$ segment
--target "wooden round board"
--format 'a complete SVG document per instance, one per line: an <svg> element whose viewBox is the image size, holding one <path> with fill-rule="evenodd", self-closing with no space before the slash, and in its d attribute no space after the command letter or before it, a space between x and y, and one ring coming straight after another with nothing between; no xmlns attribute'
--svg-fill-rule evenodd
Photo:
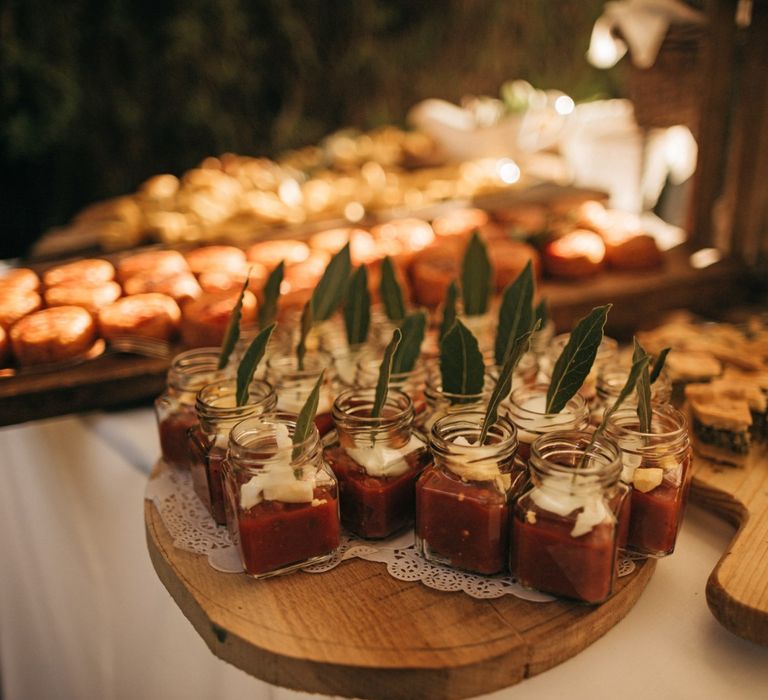
<svg viewBox="0 0 768 700"><path fill-rule="evenodd" d="M722 516L738 528L731 544L712 573L706 585L706 593L709 606L718 621L735 634L759 644L768 645L768 444L753 444L746 466L742 468L723 466L697 456L694 460L694 474L691 493L692 498L705 508Z"/></svg>
<svg viewBox="0 0 768 700"><path fill-rule="evenodd" d="M600 607L564 601L533 603L507 595L491 600L476 600L461 592L450 593L431 590L419 582L402 582L391 577L382 564L353 559L324 574L301 573L256 582L243 574L224 574L211 569L205 557L176 549L154 505L145 502L145 521L148 545L153 565L167 589L214 654L256 677L273 684L315 693L377 699L466 698L509 686L552 667L578 653L622 619L637 600L654 572L655 561L639 562L636 572L619 580L617 593Z"/></svg>

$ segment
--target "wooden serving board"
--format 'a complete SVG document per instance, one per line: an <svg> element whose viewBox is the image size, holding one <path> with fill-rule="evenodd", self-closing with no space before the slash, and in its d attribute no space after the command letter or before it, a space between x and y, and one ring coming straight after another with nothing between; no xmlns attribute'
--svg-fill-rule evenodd
<svg viewBox="0 0 768 700"><path fill-rule="evenodd" d="M706 583L707 600L711 610L720 623L737 635L763 645L768 645L768 444L753 445L746 467L738 469L717 464L698 456L694 457L694 473L691 496L700 505L724 518L738 528L733 540Z"/></svg>
<svg viewBox="0 0 768 700"><path fill-rule="evenodd" d="M386 700L450 699L471 697L506 687L548 669L573 656L600 637L628 613L652 576L656 561L641 562L634 573L619 580L617 594L599 607L564 601L533 603L507 595L491 600L475 600L462 592L450 593L431 590L419 582L402 582L391 577L383 564L353 559L324 574L299 573L256 582L243 574L225 574L212 570L204 557L176 549L153 503L145 502L145 521L148 546L154 567L167 589L214 654L256 677L273 684L309 692Z"/></svg>

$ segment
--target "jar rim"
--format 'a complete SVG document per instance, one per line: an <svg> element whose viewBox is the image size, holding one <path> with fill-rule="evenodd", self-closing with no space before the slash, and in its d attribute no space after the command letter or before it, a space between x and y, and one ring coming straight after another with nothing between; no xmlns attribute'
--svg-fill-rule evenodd
<svg viewBox="0 0 768 700"><path fill-rule="evenodd" d="M544 411L539 411L528 408L524 406L517 400L525 394L530 395L535 395L542 394L546 397L549 388L549 384L539 382L532 385L525 385L515 388L510 394L509 403L521 412L534 417L551 416L555 416L562 415L563 411L556 413L548 413ZM586 410L588 410L587 402L584 396L577 391L566 403L564 409L569 408L575 413Z"/></svg>
<svg viewBox="0 0 768 700"><path fill-rule="evenodd" d="M488 434L498 438L495 443L487 443L480 444L476 442L465 445L456 445L455 438L469 434L479 438L486 412L472 409L447 414L439 418L432 426L429 436L430 447L438 451L445 451L457 448L462 452L469 454L476 450L485 449L496 446L500 450L510 449L515 452L518 445L517 428L507 417L499 415L493 425L488 429Z"/></svg>
<svg viewBox="0 0 768 700"><path fill-rule="evenodd" d="M239 406L231 404L228 400L236 396L237 390L237 381L230 378L216 380L205 385L197 391L196 402L196 407L199 412L207 414L212 417L216 417L258 406L273 397L277 399L273 386L265 380L257 379L252 380L248 387L249 391L249 401ZM261 390L261 395L256 397L252 396L254 389ZM228 405L220 405L226 401Z"/></svg>
<svg viewBox="0 0 768 700"><path fill-rule="evenodd" d="M634 436L659 441L675 441L687 437L687 420L683 413L670 404L652 401L651 432L644 432L639 430L637 411L633 408L629 407L620 408L610 417L606 426L606 432L619 441L623 437ZM673 429L659 432L653 430L654 418L674 423L677 427Z"/></svg>
<svg viewBox="0 0 768 700"><path fill-rule="evenodd" d="M358 387L344 390L334 400L332 411L334 421L344 423L351 427L369 428L382 427L390 427L403 422L410 422L413 417L413 403L411 397L402 390L395 388L389 388L385 399L384 406L395 407L396 412L376 417L361 415L351 412L349 408L372 409L375 399L375 388ZM358 400L355 406L345 408L345 404L354 398Z"/></svg>
<svg viewBox="0 0 768 700"><path fill-rule="evenodd" d="M315 450L319 448L320 436L316 425L312 424L309 434L301 443L281 447L269 445L268 449L258 443L276 435L275 426L279 424L287 426L289 435L292 440L299 416L293 413L280 411L272 411L261 415L248 417L232 426L229 437L229 450L230 454L237 451L248 452L255 452L258 446L258 456L250 457L244 454L237 456L237 461L252 465L266 465L287 460L292 463L306 459ZM261 441L245 444L244 439L262 437Z"/></svg>
<svg viewBox="0 0 768 700"><path fill-rule="evenodd" d="M533 476L580 476L584 480L590 480L594 484L601 482L607 485L618 481L622 467L620 447L615 440L604 435L599 435L592 442L592 432L580 430L567 430L541 434L531 445L529 464ZM554 456L573 458L574 466L551 461ZM585 453L589 459L585 467L576 468Z"/></svg>

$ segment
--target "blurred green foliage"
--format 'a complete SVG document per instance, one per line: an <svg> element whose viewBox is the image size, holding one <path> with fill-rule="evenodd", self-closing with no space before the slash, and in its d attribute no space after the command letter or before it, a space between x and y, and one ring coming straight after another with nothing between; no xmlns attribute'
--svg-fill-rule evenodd
<svg viewBox="0 0 768 700"><path fill-rule="evenodd" d="M271 155L287 148L312 143L339 126L371 127L384 123L402 123L409 106L430 95L456 101L464 94L495 94L506 79L521 77L541 88L560 87L576 98L616 93L615 75L590 68L584 58L592 23L601 10L603 0L475 0L134 0L5 0L0 7L0 156L3 173L0 256L19 254L45 227L66 222L81 206L96 199L134 190L144 178L161 171L180 173L208 155L226 151Z"/></svg>

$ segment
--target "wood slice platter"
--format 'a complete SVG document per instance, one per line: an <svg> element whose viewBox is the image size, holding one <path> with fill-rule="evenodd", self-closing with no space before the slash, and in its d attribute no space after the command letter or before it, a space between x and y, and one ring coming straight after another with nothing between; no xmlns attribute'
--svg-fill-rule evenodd
<svg viewBox="0 0 768 700"><path fill-rule="evenodd" d="M711 610L720 623L735 634L759 644L768 645L768 444L753 445L746 467L740 469L723 466L697 456L694 460L694 473L691 496L699 504L729 521L738 529L731 544L712 573L706 585L707 600Z"/></svg>
<svg viewBox="0 0 768 700"><path fill-rule="evenodd" d="M617 593L607 602L597 607L565 601L533 603L507 595L491 600L476 600L462 592L440 592L428 588L419 582L402 582L391 577L383 564L352 559L323 574L299 573L256 582L243 574L224 574L211 569L205 557L176 549L153 503L146 501L145 522L149 552L156 571L173 598L215 655L256 677L272 684L315 693L387 700L449 699L470 697L510 686L567 660L600 637L625 616L638 599L654 572L655 561L640 562L634 573L619 580Z"/></svg>

